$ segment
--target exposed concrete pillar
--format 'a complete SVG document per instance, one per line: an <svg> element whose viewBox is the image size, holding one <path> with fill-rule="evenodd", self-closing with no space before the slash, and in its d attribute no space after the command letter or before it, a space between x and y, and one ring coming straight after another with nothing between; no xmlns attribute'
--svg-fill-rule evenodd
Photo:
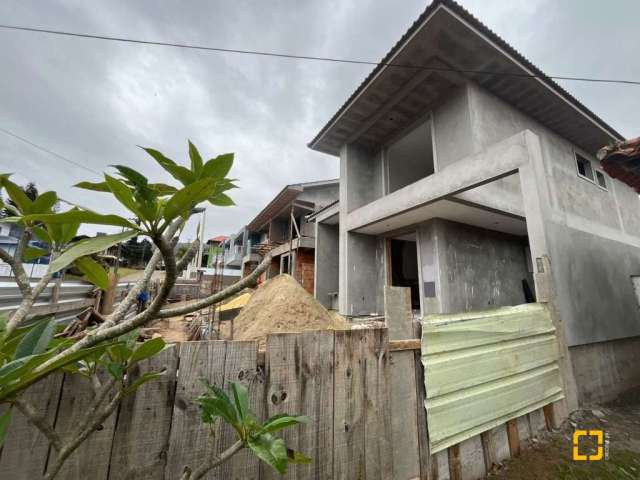
<svg viewBox="0 0 640 480"><path fill-rule="evenodd" d="M315 298L327 308L332 308L331 298L330 294L338 292L339 284L339 260L338 256L339 246L339 229L337 225L332 225L320 223L316 223L315 245L314 292Z"/></svg>
<svg viewBox="0 0 640 480"><path fill-rule="evenodd" d="M346 228L348 213L382 196L383 192L382 175L382 162L380 154L372 154L358 145L346 145L341 149L340 162L340 237L339 288L339 310L341 314L351 316L382 312L383 294L383 286L384 276L380 274L380 268L384 273L384 249L376 237L348 232Z"/></svg>
<svg viewBox="0 0 640 480"><path fill-rule="evenodd" d="M569 352L565 337L565 328L558 311L551 265L545 219L551 218L551 208L549 202L550 194L544 167L544 161L539 136L528 130L524 132L528 156L528 162L519 168L519 173L529 241L534 271L534 278L537 302L548 303L556 331L559 347L559 361L564 384L565 402L556 402L556 418L561 420L566 417L567 413L578 408L577 389Z"/></svg>

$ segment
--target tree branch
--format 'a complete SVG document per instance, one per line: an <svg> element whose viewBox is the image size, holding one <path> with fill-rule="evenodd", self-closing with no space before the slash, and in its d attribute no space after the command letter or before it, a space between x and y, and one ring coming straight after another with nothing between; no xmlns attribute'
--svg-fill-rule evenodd
<svg viewBox="0 0 640 480"><path fill-rule="evenodd" d="M93 421L85 427L77 430L77 434L71 439L63 444L62 448L58 452L58 454L52 467L44 476L44 480L52 480L58 474L64 463L67 459L92 432L98 429L101 424L109 417L118 406L124 395L124 389L120 388L118 392L110 402L92 418Z"/></svg>
<svg viewBox="0 0 640 480"><path fill-rule="evenodd" d="M118 323L124 319L130 308L137 299L138 295L146 288L158 264L162 258L162 254L157 247L144 271L143 278L135 284L133 288L129 291L127 295L119 304L115 311L109 315L107 321L108 325L112 325ZM184 219L176 219L166 230L163 237L168 241L172 241L175 234L184 223Z"/></svg>
<svg viewBox="0 0 640 480"><path fill-rule="evenodd" d="M180 274L186 267L196 254L198 250L199 244L199 240L194 240L189 247L182 257L177 263L177 270Z"/></svg>
<svg viewBox="0 0 640 480"><path fill-rule="evenodd" d="M177 276L175 257L172 245L162 236L153 239L161 253L165 264L165 280L162 284L157 295L146 310L125 321L114 325L113 320L108 320L96 329L90 332L82 339L63 351L54 356L34 369L34 373L38 374L46 370L50 365L63 359L69 355L82 349L94 346L104 341L118 337L135 329L156 318L158 313L168 297L175 283Z"/></svg>
<svg viewBox="0 0 640 480"><path fill-rule="evenodd" d="M48 439L50 443L56 450L60 450L62 443L60 436L55 431L45 420L44 416L40 414L32 404L20 396L19 396L13 400L13 403L16 407L23 415L32 424Z"/></svg>
<svg viewBox="0 0 640 480"><path fill-rule="evenodd" d="M268 253L262 261L251 274L217 293L191 303L178 307L161 310L154 318L165 318L183 315L199 310L220 302L246 288L254 285L258 278L270 265L272 257Z"/></svg>
<svg viewBox="0 0 640 480"><path fill-rule="evenodd" d="M14 281L18 286L23 297L30 296L31 294L31 289L29 280L24 269L21 261L17 262L15 258L4 249L0 248L0 259L9 265L14 273Z"/></svg>
<svg viewBox="0 0 640 480"><path fill-rule="evenodd" d="M244 447L243 441L239 440L216 457L211 457L201 464L193 473L189 467L185 467L181 480L199 480L212 469L227 461L234 455Z"/></svg>

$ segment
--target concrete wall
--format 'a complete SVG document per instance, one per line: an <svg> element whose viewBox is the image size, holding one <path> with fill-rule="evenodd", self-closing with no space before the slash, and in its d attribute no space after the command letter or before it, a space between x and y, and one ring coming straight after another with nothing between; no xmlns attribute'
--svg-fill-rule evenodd
<svg viewBox="0 0 640 480"><path fill-rule="evenodd" d="M533 290L533 281L528 268L525 254L526 240L519 237L461 224L441 219L436 219L421 226L420 243L423 282L436 281L435 296L430 296L428 287L423 284L423 305L426 313L453 313L479 310L525 303L522 280L526 279Z"/></svg>
<svg viewBox="0 0 640 480"><path fill-rule="evenodd" d="M339 268L338 261L339 229L337 225L330 225L317 222L316 227L315 270L315 298L327 308L332 308L332 303L329 294L338 292L339 286Z"/></svg>
<svg viewBox="0 0 640 480"><path fill-rule="evenodd" d="M340 186L339 291L339 310L341 314L350 316L370 314L383 311L383 296L385 264L383 242L375 237L348 232L346 228L346 214L382 196L383 192L383 179L382 156L378 153L373 153L355 145L346 145L341 149L340 162Z"/></svg>
<svg viewBox="0 0 640 480"><path fill-rule="evenodd" d="M579 345L640 335L640 317L637 301L633 292L630 275L640 275L640 202L636 193L628 186L607 176L608 191L577 176L573 145L553 132L477 86L470 84L468 88L474 142L477 148L484 148L524 129L529 129L539 136L544 166L537 180L542 192L548 192L549 209L544 223L560 314L565 324L568 345ZM599 165L592 152L580 152L589 158L596 169Z"/></svg>
<svg viewBox="0 0 640 480"><path fill-rule="evenodd" d="M635 385L640 385L640 336L617 340L573 347L569 349L577 384L580 404L598 403L612 400Z"/></svg>
<svg viewBox="0 0 640 480"><path fill-rule="evenodd" d="M312 187L307 187L298 195L297 200L299 200L314 203L317 210L336 201L339 196L339 184L333 184L331 185Z"/></svg>

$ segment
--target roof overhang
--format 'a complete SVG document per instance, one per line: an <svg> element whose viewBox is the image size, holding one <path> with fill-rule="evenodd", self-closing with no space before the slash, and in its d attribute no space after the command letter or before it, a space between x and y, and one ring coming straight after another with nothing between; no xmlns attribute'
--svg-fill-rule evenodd
<svg viewBox="0 0 640 480"><path fill-rule="evenodd" d="M358 88L309 145L312 149L337 156L344 144L358 143L371 148L377 148L430 111L454 88L468 81L474 82L538 121L581 148L594 153L603 145L623 137L547 76L461 6L450 0L435 0ZM498 74L478 73L491 72Z"/></svg>
<svg viewBox="0 0 640 480"><path fill-rule="evenodd" d="M603 148L598 152L598 157L601 161L601 166L610 176L619 180L634 188L637 193L640 193L640 137L617 143Z"/></svg>

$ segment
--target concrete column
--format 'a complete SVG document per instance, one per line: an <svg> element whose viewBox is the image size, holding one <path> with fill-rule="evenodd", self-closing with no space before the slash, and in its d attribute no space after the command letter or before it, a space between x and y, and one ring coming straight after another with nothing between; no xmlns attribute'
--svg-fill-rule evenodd
<svg viewBox="0 0 640 480"><path fill-rule="evenodd" d="M331 225L320 223L316 223L315 244L315 265L314 294L315 298L327 308L332 308L330 294L338 291L339 285L339 259L338 255L339 247L339 227L336 225Z"/></svg>
<svg viewBox="0 0 640 480"><path fill-rule="evenodd" d="M348 213L382 196L383 192L381 155L372 153L356 145L346 145L341 149L340 162L340 220L339 243L340 248L339 277L339 310L341 314L350 316L382 312L383 294L379 270L384 271L384 249L376 237L348 232L346 228Z"/></svg>

